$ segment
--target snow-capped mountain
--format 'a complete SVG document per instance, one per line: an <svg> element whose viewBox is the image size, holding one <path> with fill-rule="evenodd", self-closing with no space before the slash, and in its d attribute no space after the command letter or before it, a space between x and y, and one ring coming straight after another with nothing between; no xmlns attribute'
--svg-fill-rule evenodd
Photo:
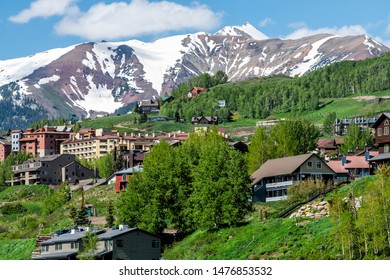
<svg viewBox="0 0 390 280"><path fill-rule="evenodd" d="M337 61L348 60L359 60L380 55L390 50L384 45L364 35L343 37L327 34L320 34L295 40L270 39L247 22L242 26L232 26L224 28L214 34L200 33L168 37L149 43L139 41L86 43L61 49L55 49L22 58L0 61L0 104L9 88L15 89L10 96L19 95L38 104L45 109L49 117L67 116L71 113L86 116L92 111L112 113L116 109L132 102L149 98L169 92L181 82L205 72L214 73L220 70L224 71L232 81L258 76L281 74L292 76L305 74L315 69Z"/></svg>

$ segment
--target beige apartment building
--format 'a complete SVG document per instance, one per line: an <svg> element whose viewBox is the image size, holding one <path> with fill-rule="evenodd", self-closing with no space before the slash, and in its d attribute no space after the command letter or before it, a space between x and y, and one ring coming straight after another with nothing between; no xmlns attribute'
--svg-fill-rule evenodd
<svg viewBox="0 0 390 280"><path fill-rule="evenodd" d="M134 133L121 135L115 131L93 130L86 130L78 133L71 139L69 139L61 143L60 152L62 154L72 154L78 157L90 160L103 156L115 150L126 152L135 150L145 152L149 152L153 146L158 144L160 141L164 140L173 145L188 138L188 133L184 133L170 134L162 136L157 136L153 134L148 135L132 134Z"/></svg>
<svg viewBox="0 0 390 280"><path fill-rule="evenodd" d="M61 144L60 151L61 154L72 154L78 157L84 158L88 160L91 160L95 158L98 158L109 153L114 150L115 146L119 144L120 138L119 136L107 135L103 135L105 136L100 136L82 139L78 139L65 141Z"/></svg>

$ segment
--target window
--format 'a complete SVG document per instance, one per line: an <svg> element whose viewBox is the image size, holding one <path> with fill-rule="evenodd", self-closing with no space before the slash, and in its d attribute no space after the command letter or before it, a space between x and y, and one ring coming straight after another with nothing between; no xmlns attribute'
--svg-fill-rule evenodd
<svg viewBox="0 0 390 280"><path fill-rule="evenodd" d="M42 252L47 252L49 248L49 246L47 245L42 245Z"/></svg>
<svg viewBox="0 0 390 280"><path fill-rule="evenodd" d="M389 124L389 120L387 118L384 123L385 126L388 126Z"/></svg>
<svg viewBox="0 0 390 280"><path fill-rule="evenodd" d="M381 128L377 128L377 136L382 136L382 129Z"/></svg>
<svg viewBox="0 0 390 280"><path fill-rule="evenodd" d="M322 167L322 162L321 161L317 161L316 163L316 167L317 169L321 169Z"/></svg>
<svg viewBox="0 0 390 280"><path fill-rule="evenodd" d="M384 147L384 153L386 153L390 152L389 144L385 144Z"/></svg>
<svg viewBox="0 0 390 280"><path fill-rule="evenodd" d="M152 248L159 248L159 240L152 240Z"/></svg>
<svg viewBox="0 0 390 280"><path fill-rule="evenodd" d="M55 245L55 250L57 251L58 250L62 250L62 243L58 243L56 244Z"/></svg>
<svg viewBox="0 0 390 280"><path fill-rule="evenodd" d="M71 249L78 249L78 243L74 242L71 242Z"/></svg>
<svg viewBox="0 0 390 280"><path fill-rule="evenodd" d="M116 246L119 247L123 248L124 246L124 240L116 240Z"/></svg>
<svg viewBox="0 0 390 280"><path fill-rule="evenodd" d="M314 167L313 166L313 165L312 161L308 161L307 163L307 167L310 168Z"/></svg>
<svg viewBox="0 0 390 280"><path fill-rule="evenodd" d="M389 135L389 128L390 127L386 126L384 128L384 135Z"/></svg>

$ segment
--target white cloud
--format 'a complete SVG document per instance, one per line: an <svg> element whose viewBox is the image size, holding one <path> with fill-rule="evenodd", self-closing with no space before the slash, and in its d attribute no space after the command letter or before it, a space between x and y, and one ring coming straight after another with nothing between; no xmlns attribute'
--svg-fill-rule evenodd
<svg viewBox="0 0 390 280"><path fill-rule="evenodd" d="M288 25L291 27L295 26L299 26L299 28L290 34L285 37L288 39L295 39L309 36L323 33L328 34L330 34L342 36L352 36L357 35L368 34L367 30L363 27L361 25L357 25L343 26L339 28L335 27L327 27L316 29L311 29L307 27L304 23L299 23L299 25L296 24L292 25Z"/></svg>
<svg viewBox="0 0 390 280"><path fill-rule="evenodd" d="M259 22L259 26L262 27L264 27L268 25L276 23L270 18L266 18L264 19L263 20Z"/></svg>
<svg viewBox="0 0 390 280"><path fill-rule="evenodd" d="M339 28L335 27L327 27L316 29L312 29L308 28L306 24L302 22L296 23L289 24L289 27L298 28L290 34L283 38L288 39L296 39L314 35L319 34L329 34L343 36L348 36L367 35L379 42L390 48L390 40L383 39L377 36L371 36L367 30L361 25L357 25L343 26ZM389 26L390 29L390 23Z"/></svg>
<svg viewBox="0 0 390 280"><path fill-rule="evenodd" d="M62 16L66 14L72 13L78 10L77 6L75 4L76 0L63 0L59 1L47 0L38 0L33 2L32 2L29 8L22 11L18 14L9 18L9 20L15 23L28 23L31 19L39 17L47 18L53 16Z"/></svg>
<svg viewBox="0 0 390 280"><path fill-rule="evenodd" d="M211 11L206 5L194 4L190 6L185 6L175 3L166 1L156 2L150 2L147 0L134 0L129 2L116 2L109 4L99 3L91 7L88 11L75 14L66 15L55 27L56 34L65 35L75 35L90 40L108 39L109 40L133 36L148 35L156 34L171 31L190 29L211 30L219 25L222 15Z"/></svg>

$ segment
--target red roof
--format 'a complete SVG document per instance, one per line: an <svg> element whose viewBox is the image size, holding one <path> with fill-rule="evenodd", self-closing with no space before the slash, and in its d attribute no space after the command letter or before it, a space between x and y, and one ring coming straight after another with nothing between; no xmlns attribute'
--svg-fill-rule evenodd
<svg viewBox="0 0 390 280"><path fill-rule="evenodd" d="M332 160L328 162L327 161L327 165L336 173L341 174L339 173L343 173L347 174L348 172L348 170L343 166L342 165L341 160Z"/></svg>
<svg viewBox="0 0 390 280"><path fill-rule="evenodd" d="M348 173L348 169L367 169L369 168L369 164L366 160L364 155L360 156L354 156L347 156L346 159L346 163L343 167L342 162L342 160L332 160L326 163L331 168L337 173ZM370 153L371 157L372 155L377 153Z"/></svg>

